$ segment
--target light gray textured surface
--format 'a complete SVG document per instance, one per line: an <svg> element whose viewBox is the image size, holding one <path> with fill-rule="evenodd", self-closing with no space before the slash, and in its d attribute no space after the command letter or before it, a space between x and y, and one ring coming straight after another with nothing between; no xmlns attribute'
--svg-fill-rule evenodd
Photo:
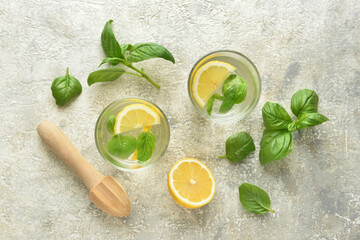
<svg viewBox="0 0 360 240"><path fill-rule="evenodd" d="M360 96L360 4L358 0L336 1L332 0L280 1L273 0L219 1L120 1L91 0L63 1L24 0L10 1L0 0L0 107L1 111L0 212L0 239L354 239L360 239L360 166L359 162ZM94 125L101 110L113 100L126 96L139 96L157 103L167 115L171 126L171 138L168 150L162 159L150 169L133 173L117 171L101 159L94 142ZM220 49L230 49L245 53L257 66L262 78L263 90L259 105L249 117L235 124L224 125L208 122L196 112L187 95L187 77L192 66L199 57L208 52ZM111 217L97 210L87 197L87 190L71 171L42 144L35 130L37 124L46 118L59 125L89 161L105 174L112 175L122 183L131 198L132 206L131 216L123 219ZM319 111L330 118L331 122L294 134L294 151L286 159L263 166L258 162L258 152L262 131L261 108L266 101L278 102L289 110L290 98L295 91L302 88L314 89L320 97ZM114 19L114 31L121 43L154 42L164 45L175 55L176 65L160 60L152 60L138 64L163 86L158 91L145 81L128 75L115 82L88 87L86 81L88 74L96 69L104 56L100 44L100 35L104 24L110 18ZM217 183L217 192L211 204L196 210L187 210L175 204L168 193L166 180L168 171L175 162L184 157L195 157L205 162L214 173ZM238 187L243 181L261 186L269 193L275 213L260 216L245 212L238 199ZM51 95L50 86L53 78L65 74L66 66L83 84L83 94L68 107L57 108ZM256 141L257 150L242 163L233 165L225 159L216 159L223 151L226 138L237 131L248 131Z"/></svg>

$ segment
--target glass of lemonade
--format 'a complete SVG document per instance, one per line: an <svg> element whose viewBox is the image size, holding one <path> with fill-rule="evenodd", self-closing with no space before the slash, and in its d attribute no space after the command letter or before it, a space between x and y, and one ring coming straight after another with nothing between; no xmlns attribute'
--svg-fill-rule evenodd
<svg viewBox="0 0 360 240"><path fill-rule="evenodd" d="M141 169L150 165L160 159L165 152L168 146L170 135L168 120L160 108L154 104L141 98L132 97L128 98L123 98L113 102L104 109L98 118L95 129L95 139L97 147L102 157L118 169L125 170L130 170Z"/></svg>
<svg viewBox="0 0 360 240"><path fill-rule="evenodd" d="M256 106L259 100L261 92L261 81L259 73L252 61L242 54L234 51L226 50L221 50L219 51L211 52L197 61L190 72L188 80L188 91L190 99L197 110L204 116L209 119L219 122L236 122L246 117ZM225 101L224 96L232 95L229 93L224 93L224 86L230 76L231 75L238 77L242 83L246 84L245 94L244 98L240 100L238 104L234 104L227 112L221 111L222 106L220 105ZM213 101L213 105L211 115L207 112L207 106L210 98L215 95L219 96Z"/></svg>

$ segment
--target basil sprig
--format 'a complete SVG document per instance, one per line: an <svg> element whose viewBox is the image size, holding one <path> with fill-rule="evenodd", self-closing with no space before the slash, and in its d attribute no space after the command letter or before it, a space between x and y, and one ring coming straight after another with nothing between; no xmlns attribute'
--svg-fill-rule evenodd
<svg viewBox="0 0 360 240"><path fill-rule="evenodd" d="M224 114L231 110L232 108L235 104L239 104L245 100L247 93L247 88L248 86L246 82L240 77L236 74L234 73L230 75L229 75L222 85L222 92L223 96L219 95L220 94L215 94L210 97L206 104L206 110L209 116L211 115L215 99L222 101L222 105L221 103L219 110L219 113Z"/></svg>
<svg viewBox="0 0 360 240"><path fill-rule="evenodd" d="M111 24L114 20L109 20L105 25L101 35L101 42L106 58L101 62L100 66L105 63L115 66L120 64L134 71L135 72L129 72L122 68L110 68L92 72L88 78L88 85L90 86L95 83L113 81L119 78L121 75L126 74L144 78L157 88L161 87L156 83L146 74L142 68L140 69L136 68L133 64L139 62L150 59L157 58L161 58L175 63L175 60L172 54L164 47L155 43L139 43L134 45L128 44L119 44L113 32Z"/></svg>
<svg viewBox="0 0 360 240"><path fill-rule="evenodd" d="M291 110L297 118L294 122L283 107L276 103L267 102L262 109L262 113L265 130L260 145L260 149L259 156L261 164L263 164L284 158L292 152L293 146L293 141L292 132L321 124L329 120L327 117L317 112L319 99L317 95L313 90L304 89L296 92L291 99Z"/></svg>
<svg viewBox="0 0 360 240"><path fill-rule="evenodd" d="M248 133L244 132L239 132L235 134L234 134L228 138L225 145L226 147L226 155L222 156L219 156L219 158L227 158L229 161L234 162L239 162L243 160L250 153L254 151L255 151L255 146L252 138Z"/></svg>
<svg viewBox="0 0 360 240"><path fill-rule="evenodd" d="M247 183L243 183L243 184L239 186L239 195L240 201L243 207L248 211L257 214L264 214L270 211L271 212L276 212L270 208L271 201L267 193L262 189L254 185Z"/></svg>
<svg viewBox="0 0 360 240"><path fill-rule="evenodd" d="M52 94L56 101L56 104L60 106L64 106L65 105L81 94L82 90L82 87L80 82L74 77L69 74L69 68L67 68L66 71L66 75L54 79L51 86Z"/></svg>

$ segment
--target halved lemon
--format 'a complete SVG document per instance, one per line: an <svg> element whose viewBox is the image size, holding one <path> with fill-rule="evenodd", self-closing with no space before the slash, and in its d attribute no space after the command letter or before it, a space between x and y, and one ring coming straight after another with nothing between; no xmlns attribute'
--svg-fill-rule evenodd
<svg viewBox="0 0 360 240"><path fill-rule="evenodd" d="M199 68L195 74L193 82L193 90L194 96L199 105L203 107L207 101L215 91L223 82L236 68L230 64L225 62L219 61L210 61Z"/></svg>
<svg viewBox="0 0 360 240"><path fill-rule="evenodd" d="M160 117L157 112L148 106L143 104L132 104L125 107L116 117L114 128L114 133L117 134L138 128L145 128L160 123Z"/></svg>
<svg viewBox="0 0 360 240"><path fill-rule="evenodd" d="M168 185L170 194L176 203L184 207L192 209L200 207L205 205L210 202L213 198L215 193L216 187L216 183L213 175L208 167L197 159L190 158L186 158L177 162L171 169L168 175Z"/></svg>

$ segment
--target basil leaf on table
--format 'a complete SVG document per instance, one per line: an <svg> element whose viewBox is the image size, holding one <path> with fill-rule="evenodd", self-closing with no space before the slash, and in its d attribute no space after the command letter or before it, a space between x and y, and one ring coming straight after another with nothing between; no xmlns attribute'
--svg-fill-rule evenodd
<svg viewBox="0 0 360 240"><path fill-rule="evenodd" d="M244 132L239 132L229 137L226 142L226 155L218 157L221 158L226 158L232 162L239 162L243 160L249 153L255 151L255 146L252 138L248 133Z"/></svg>
<svg viewBox="0 0 360 240"><path fill-rule="evenodd" d="M239 186L239 195L240 201L243 207L248 211L257 214L264 214L268 212L268 211L272 212L276 212L270 208L271 202L271 201L267 193L262 189L254 185L247 183L243 183L243 184Z"/></svg>
<svg viewBox="0 0 360 240"><path fill-rule="evenodd" d="M284 130L288 128L288 125L292 123L292 120L290 116L284 108L280 105L276 103L266 102L262 110L262 115L264 124L267 129L272 130Z"/></svg>
<svg viewBox="0 0 360 240"><path fill-rule="evenodd" d="M297 91L292 97L291 100L291 109L294 115L297 117L304 113L315 112L317 112L318 108L318 104L319 98L317 94L312 90L306 89L305 89Z"/></svg>
<svg viewBox="0 0 360 240"><path fill-rule="evenodd" d="M129 157L136 149L137 141L135 137L128 135L119 134L114 136L107 142L106 147L107 145L107 150L113 155L122 159L125 159Z"/></svg>
<svg viewBox="0 0 360 240"><path fill-rule="evenodd" d="M139 162L143 163L150 159L155 149L156 143L156 139L154 135L150 132L146 131L147 132L143 132L138 135L137 144L137 148L136 146L137 152L137 158Z"/></svg>
<svg viewBox="0 0 360 240"><path fill-rule="evenodd" d="M56 101L56 104L60 106L64 106L76 97L81 94L82 90L82 87L80 82L74 77L70 75L69 74L69 68L67 68L66 71L66 76L62 76L55 79L53 81L51 86L52 94Z"/></svg>
<svg viewBox="0 0 360 240"><path fill-rule="evenodd" d="M176 63L173 56L167 49L160 45L153 43L138 43L140 44L136 44L130 48L130 52L128 58L127 56L127 61L131 63L134 63L150 59L157 58L162 58L166 60L173 62L171 63Z"/></svg>
<svg viewBox="0 0 360 240"><path fill-rule="evenodd" d="M272 161L279 160L285 157L291 153L293 148L293 140L292 133L287 131L274 131L274 132L267 130L265 130L260 144L260 150L259 155L261 165L262 164L264 164L268 163Z"/></svg>
<svg viewBox="0 0 360 240"><path fill-rule="evenodd" d="M305 128L318 125L329 120L328 118L321 114L314 112L312 113L304 113L295 121L295 125L296 129L300 130Z"/></svg>
<svg viewBox="0 0 360 240"><path fill-rule="evenodd" d="M231 74L224 82L222 86L222 92L224 96L223 95L224 98L219 110L220 113L226 113L231 110L234 104L238 104L244 101L246 97L247 93L247 83L244 82L244 80L235 74Z"/></svg>
<svg viewBox="0 0 360 240"><path fill-rule="evenodd" d="M120 58L107 58L103 59L103 60L99 66L99 67L104 64L107 63L111 64L111 65L115 66L121 63L124 63L124 60Z"/></svg>
<svg viewBox="0 0 360 240"><path fill-rule="evenodd" d="M109 58L115 58L113 57L120 58L124 58L124 55L122 50L117 40L116 39L112 29L111 24L114 21L110 19L105 25L102 32L101 37L101 42L105 55ZM111 63L110 63L110 64L114 65Z"/></svg>
<svg viewBox="0 0 360 240"><path fill-rule="evenodd" d="M212 111L215 98L215 95L212 95L206 103L206 110L209 116L211 116Z"/></svg>
<svg viewBox="0 0 360 240"><path fill-rule="evenodd" d="M106 68L108 69L103 69L92 72L88 77L87 81L89 86L90 86L95 83L100 82L106 82L113 81L120 77L120 76L126 71L120 68Z"/></svg>
<svg viewBox="0 0 360 240"><path fill-rule="evenodd" d="M114 130L115 122L116 118L114 114L113 116L112 114L108 117L107 124L107 130L108 130L110 134L114 134Z"/></svg>
<svg viewBox="0 0 360 240"><path fill-rule="evenodd" d="M133 46L130 44L121 44L120 46L123 54L125 55L125 52L130 50Z"/></svg>

